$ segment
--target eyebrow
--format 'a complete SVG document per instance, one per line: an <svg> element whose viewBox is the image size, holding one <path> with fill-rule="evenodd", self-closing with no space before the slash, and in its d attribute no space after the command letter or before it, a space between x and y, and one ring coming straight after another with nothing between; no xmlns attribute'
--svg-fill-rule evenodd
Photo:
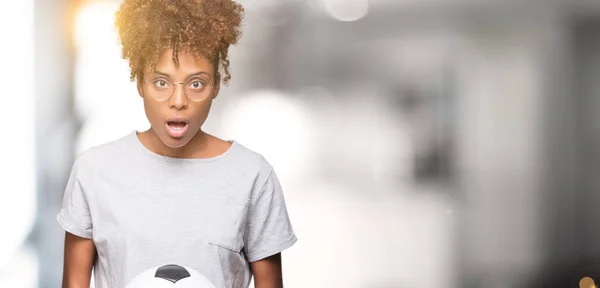
<svg viewBox="0 0 600 288"><path fill-rule="evenodd" d="M210 77L211 75L208 73L203 71L199 71L201 72L194 73L187 76L186 79L188 79L195 76L199 76L203 74ZM170 78L170 75L167 73L156 70L155 69L154 74L158 74Z"/></svg>

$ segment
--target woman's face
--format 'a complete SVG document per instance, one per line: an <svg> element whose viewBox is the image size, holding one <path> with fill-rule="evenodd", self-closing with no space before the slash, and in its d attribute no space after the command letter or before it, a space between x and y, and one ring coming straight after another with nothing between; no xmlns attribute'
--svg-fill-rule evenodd
<svg viewBox="0 0 600 288"><path fill-rule="evenodd" d="M215 70L213 64L204 58L196 58L184 50L178 53L179 66L175 65L172 59L172 49L168 49L161 54L156 64L155 72L151 73L148 68L144 73L142 82L138 80L138 91L144 102L145 113L155 133L168 148L180 148L187 144L200 130L208 116L213 99L218 95L220 79L218 74L215 75Z"/></svg>

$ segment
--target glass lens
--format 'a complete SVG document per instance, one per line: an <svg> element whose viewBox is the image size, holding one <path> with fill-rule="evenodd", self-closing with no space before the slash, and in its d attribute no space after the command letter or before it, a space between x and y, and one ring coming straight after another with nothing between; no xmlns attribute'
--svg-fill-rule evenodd
<svg viewBox="0 0 600 288"><path fill-rule="evenodd" d="M193 101L201 101L205 99L209 96L211 88L210 86L199 80L191 80L186 85L186 94L189 99Z"/></svg>
<svg viewBox="0 0 600 288"><path fill-rule="evenodd" d="M149 95L154 98L161 101L165 100L171 97L173 93L175 87L168 79L164 78L154 78L146 85Z"/></svg>

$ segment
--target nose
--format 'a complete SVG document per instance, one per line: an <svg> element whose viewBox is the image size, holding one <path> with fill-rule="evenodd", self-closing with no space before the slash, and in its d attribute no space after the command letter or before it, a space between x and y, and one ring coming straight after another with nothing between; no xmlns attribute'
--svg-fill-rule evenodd
<svg viewBox="0 0 600 288"><path fill-rule="evenodd" d="M174 83L175 87L174 88L173 94L169 100L170 107L179 110L183 109L187 107L187 98L185 94L185 90L183 86L181 85L176 85L179 84L185 84L183 83ZM181 88L178 87L181 86Z"/></svg>

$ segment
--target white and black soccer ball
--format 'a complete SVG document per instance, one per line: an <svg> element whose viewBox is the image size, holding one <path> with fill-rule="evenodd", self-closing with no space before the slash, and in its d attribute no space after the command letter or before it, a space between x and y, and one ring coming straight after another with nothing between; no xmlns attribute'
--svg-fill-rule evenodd
<svg viewBox="0 0 600 288"><path fill-rule="evenodd" d="M204 276L200 273L188 267L173 264L161 266L152 268L145 271L134 278L125 288L215 288L215 286Z"/></svg>

